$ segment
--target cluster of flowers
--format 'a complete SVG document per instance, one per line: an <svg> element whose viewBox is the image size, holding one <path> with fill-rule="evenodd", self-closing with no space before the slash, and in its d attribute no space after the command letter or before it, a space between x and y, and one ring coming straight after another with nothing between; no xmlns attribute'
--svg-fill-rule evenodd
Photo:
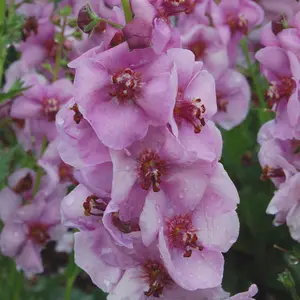
<svg viewBox="0 0 300 300"><path fill-rule="evenodd" d="M4 90L8 90L19 77L29 88L14 100L6 113L10 115L18 139L26 151L30 150L37 158L38 174L28 169L17 170L8 180L9 186L0 192L0 216L5 224L0 237L0 246L4 254L15 258L18 266L30 274L42 272L43 268L39 252L49 240L64 240L67 228L76 228L74 249L76 263L89 274L95 284L109 294L108 299L152 299L162 297L169 299L229 299L230 295L221 288L224 261L222 253L226 252L237 239L239 224L236 209L239 199L236 189L220 162L222 147L221 135L215 123L228 130L244 121L248 111L250 88L244 76L235 69L239 55L238 45L242 37L264 21L264 10L252 0L221 1L203 0L131 0L130 4L134 17L132 21L118 0L109 0L71 1L64 1L59 4L60 12L45 0L30 4L20 2L17 12L26 16L23 32L23 41L15 47L21 52L21 58L7 69ZM258 290L252 285L248 292L231 297L236 300L251 299ZM71 193L67 191L70 184L77 185ZM64 8L68 4L72 9L69 15ZM288 95L285 86L281 96ZM286 75L284 83L291 82ZM49 146L43 152L46 140ZM74 27L77 22L82 31Z"/></svg>
<svg viewBox="0 0 300 300"><path fill-rule="evenodd" d="M299 204L300 178L300 104L298 87L300 76L299 35L300 37L300 4L295 2L290 5L290 10L286 9L286 15L276 19L265 25L261 32L261 42L264 47L256 53L256 59L260 62L262 72L266 77L269 83L269 87L265 94L265 98L268 108L275 113L275 118L264 124L260 130L258 137L258 141L260 145L259 160L263 168L261 177L263 180L271 179L278 190L275 193L267 209L267 213L275 215L274 224L277 226L286 223L289 228L291 235L295 240L300 241L300 208Z"/></svg>
<svg viewBox="0 0 300 300"><path fill-rule="evenodd" d="M239 1L232 7L224 3L184 1L130 1L135 18L121 29L113 27L114 35L107 35L104 29L101 33L102 44L82 54L68 65L75 69L74 98L57 113L56 122L59 133L58 150L63 160L77 170L75 176L80 184L63 200L61 210L63 224L80 230L75 235L75 262L89 274L96 285L109 294L108 299L152 299L162 297L169 299L228 299L229 295L222 290L221 285L223 274L223 255L237 239L239 225L235 210L239 199L235 188L219 161L222 147L221 136L213 121L229 127L239 123L246 116L249 97L249 87L243 76L232 69L236 55L233 51L244 33L262 21L264 11L252 1ZM93 14L87 6L79 12L79 25L86 29L86 18L91 23ZM254 285L248 292L236 296L237 299L248 299L256 293ZM232 117L231 99L233 107L240 108ZM116 45L116 37L126 41ZM115 13L121 9L114 6Z"/></svg>

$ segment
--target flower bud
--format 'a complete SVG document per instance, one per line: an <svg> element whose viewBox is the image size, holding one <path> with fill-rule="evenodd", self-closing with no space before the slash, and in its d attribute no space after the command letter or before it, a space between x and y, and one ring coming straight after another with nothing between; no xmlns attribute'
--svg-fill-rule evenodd
<svg viewBox="0 0 300 300"><path fill-rule="evenodd" d="M138 18L134 18L132 21L127 24L126 25L122 30L124 37L127 42L130 49L136 49L149 47L151 42L152 26L144 20Z"/></svg>
<svg viewBox="0 0 300 300"><path fill-rule="evenodd" d="M90 34L93 30L98 24L99 22L99 18L96 14L92 9L89 4L85 4L80 10L78 14L77 22L77 26L85 33Z"/></svg>

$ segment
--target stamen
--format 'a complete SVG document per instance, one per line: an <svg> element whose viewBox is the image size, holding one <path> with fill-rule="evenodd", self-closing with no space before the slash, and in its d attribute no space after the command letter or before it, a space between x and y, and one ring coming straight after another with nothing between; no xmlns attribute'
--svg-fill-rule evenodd
<svg viewBox="0 0 300 300"><path fill-rule="evenodd" d="M178 125L180 125L181 124L183 120L191 124L194 128L194 132L196 133L200 133L205 125L206 123L204 116L206 109L203 103L202 105L200 99L195 99L191 101L182 100L177 99L174 110L174 117Z"/></svg>
<svg viewBox="0 0 300 300"><path fill-rule="evenodd" d="M199 244L197 235L195 234L196 230L193 226L191 217L188 213L183 215L178 215L173 217L172 219L168 219L166 224L167 226L167 232L168 239L170 246L175 248L184 250L183 256L187 258L191 257L193 250L197 250L201 251L205 248Z"/></svg>
<svg viewBox="0 0 300 300"><path fill-rule="evenodd" d="M43 114L47 117L48 121L51 122L55 121L56 115L60 108L60 104L58 99L54 98L45 98L42 103L42 110Z"/></svg>
<svg viewBox="0 0 300 300"><path fill-rule="evenodd" d="M294 92L296 88L296 84L294 79L290 77L286 77L284 76L280 78L280 82L278 83L274 81L271 81L268 90L267 90L265 95L265 99L269 108L273 108L274 105L276 105L276 108L282 98L289 98Z"/></svg>
<svg viewBox="0 0 300 300"><path fill-rule="evenodd" d="M137 99L139 97L141 89L141 74L138 72L136 72L129 68L127 68L115 73L112 77L112 90L110 93L110 95L117 98L121 103L125 103L132 100L133 101Z"/></svg>
<svg viewBox="0 0 300 300"><path fill-rule="evenodd" d="M37 244L42 246L43 245L50 239L50 237L48 233L49 226L38 222L34 223L29 224L29 227L28 238L32 240Z"/></svg>
<svg viewBox="0 0 300 300"><path fill-rule="evenodd" d="M244 16L240 14L239 16L229 15L227 22L230 28L232 34L234 34L239 31L240 32L245 35L249 34L248 33L248 21Z"/></svg>
<svg viewBox="0 0 300 300"><path fill-rule="evenodd" d="M161 176L165 174L166 172L167 166L165 162L166 161L161 160L158 154L154 153L151 149L146 149L140 156L138 166L138 173L141 183L142 188L146 190L147 190L152 186L153 191L156 192L160 191Z"/></svg>
<svg viewBox="0 0 300 300"><path fill-rule="evenodd" d="M92 195L88 197L87 197L84 203L83 204L84 212L85 216L98 216L102 217L105 210L107 206L107 203L104 202L98 197L96 195ZM100 201L98 200L100 199ZM100 202L101 200L102 202Z"/></svg>
<svg viewBox="0 0 300 300"><path fill-rule="evenodd" d="M164 288L165 286L169 286L174 283L173 282L163 265L158 262L153 260L148 260L144 265L142 269L142 279L143 279L149 284L149 288L148 290L144 292L144 295L148 297L153 296L151 297L159 298L163 293Z"/></svg>
<svg viewBox="0 0 300 300"><path fill-rule="evenodd" d="M78 106L76 103L69 109L71 110L75 111L73 112L75 113L73 118L76 124L79 124L82 119L83 119L83 115L81 113L78 108Z"/></svg>
<svg viewBox="0 0 300 300"><path fill-rule="evenodd" d="M260 179L264 181L265 181L272 178L285 178L285 174L282 168L273 168L267 165L266 164L262 170L262 173Z"/></svg>

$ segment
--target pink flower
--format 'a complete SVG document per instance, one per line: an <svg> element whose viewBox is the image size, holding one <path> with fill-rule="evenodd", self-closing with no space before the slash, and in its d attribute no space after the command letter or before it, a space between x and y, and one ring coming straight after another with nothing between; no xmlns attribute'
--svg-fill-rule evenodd
<svg viewBox="0 0 300 300"><path fill-rule="evenodd" d="M227 69L220 77L216 79L217 101L218 112L214 115L213 120L226 130L229 130L243 122L247 115L249 109L249 105L251 94L250 87L245 77L240 73L232 69Z"/></svg>
<svg viewBox="0 0 300 300"><path fill-rule="evenodd" d="M269 107L276 111L276 137L281 138L291 138L295 135L296 129L299 119L299 113L298 84L300 76L300 65L298 59L292 52L284 50L278 47L267 47L257 52L256 57L261 64L263 73L267 78L270 84L269 88L266 94L266 99ZM276 64L273 63L275 58Z"/></svg>
<svg viewBox="0 0 300 300"><path fill-rule="evenodd" d="M62 79L57 81L52 84L46 84L45 81L34 75L24 76L25 86L33 86L22 93L24 94L15 99L12 105L11 111L11 115L13 118L30 120L30 130L32 135L37 139L41 141L44 135L50 141L54 140L57 135L57 132L55 126L55 117L61 106L67 102L72 96L72 85L70 81L66 79Z"/></svg>
<svg viewBox="0 0 300 300"><path fill-rule="evenodd" d="M202 63L195 62L195 57L191 51L180 49L169 49L166 54L175 62L178 76L178 88L175 106L173 111L173 115L170 121L173 134L177 137L187 151L194 155L195 159L199 158L210 161L219 160L222 149L222 142L220 134L218 130L213 123L209 121L216 112L217 108L216 101L215 83L212 75L202 68Z"/></svg>
<svg viewBox="0 0 300 300"><path fill-rule="evenodd" d="M99 228L93 231L84 231L75 233L75 243L74 247L76 264L89 274L94 284L100 288L105 292L111 292L119 281L122 275L122 270L129 266L133 266L134 264L131 257L127 254L127 250L116 245L116 244L105 229L99 223Z"/></svg>
<svg viewBox="0 0 300 300"><path fill-rule="evenodd" d="M275 225L279 225L286 222L286 223L289 228L292 238L298 241L300 240L299 214L300 213L299 200L299 186L300 174L298 173L281 185L279 189L275 194L270 203L267 209L267 213L277 215L274 221Z"/></svg>
<svg viewBox="0 0 300 300"><path fill-rule="evenodd" d="M3 222L9 221L9 220L15 213L18 208L23 204L27 203L31 203L33 199L33 194L36 177L36 174L33 170L26 168L16 170L16 171L8 177L8 186L0 191L0 217ZM41 165L46 173L41 179L40 188L36 196L42 198L48 197L54 190L58 182L58 177L54 169L50 166L45 166Z"/></svg>
<svg viewBox="0 0 300 300"><path fill-rule="evenodd" d="M140 219L140 225L143 241L147 246L156 240L158 235L159 242L158 247L164 264L174 281L179 285L188 290L194 290L214 287L220 285L223 274L223 258L221 252L226 252L237 239L239 229L238 218L235 211L239 198L233 184L225 173L223 167L218 165L204 194L198 198L198 202L196 207L185 205L185 209L172 197L168 197L162 190L158 193L150 192L147 197ZM226 196L221 192L222 186L227 192ZM205 270L205 278L200 274ZM221 227L223 231L221 234L220 229Z"/></svg>
<svg viewBox="0 0 300 300"><path fill-rule="evenodd" d="M300 4L296 2L298 1L288 0L283 1L279 0L260 0L259 3L263 8L264 9L266 14L266 18L270 20L277 20L280 16L284 15L287 19L291 19L296 12L300 11Z"/></svg>
<svg viewBox="0 0 300 300"><path fill-rule="evenodd" d="M172 62L165 54L157 56L149 49L134 50L130 52L125 43L102 53L93 55L89 57L83 56L70 63L70 67L76 67L76 72L74 85L75 89L75 101L79 106L82 114L90 124L103 144L114 149L121 149L144 137L147 133L149 125L166 125L173 111L177 89L177 81L176 72Z"/></svg>
<svg viewBox="0 0 300 300"><path fill-rule="evenodd" d="M264 14L263 9L257 4L252 1L248 0L239 0L234 2L222 1L219 5L212 2L211 7L211 14L213 22L220 34L221 38L226 45L233 40L239 39L246 34L256 26L260 24L263 20Z"/></svg>
<svg viewBox="0 0 300 300"><path fill-rule="evenodd" d="M75 171L71 165L69 165L62 161L59 155L57 148L57 144L58 140L57 139L48 144L48 145L42 157L39 161L39 164L42 165L47 166L51 166L55 171L56 172L59 179L59 183L66 186L67 187L72 184L78 184L78 183L74 177L74 173Z"/></svg>
<svg viewBox="0 0 300 300"><path fill-rule="evenodd" d="M216 29L212 27L206 26L201 24L197 24L194 26L184 31L184 33L181 38L182 40L183 47L189 49L194 53L196 60L199 60L203 62L205 68L210 72L217 78L222 74L227 67L228 67L229 63L226 45L223 44Z"/></svg>
<svg viewBox="0 0 300 300"><path fill-rule="evenodd" d="M214 3L214 1L211 1L211 15L213 23L219 33L220 37L223 42L228 48L228 53L230 57L230 61L232 65L236 65L235 64L237 53L238 43L243 35L247 35L254 27L261 24L263 20L264 16L264 11L259 5L254 2L250 0L239 0L234 2L228 1L223 1L219 4Z"/></svg>
<svg viewBox="0 0 300 300"><path fill-rule="evenodd" d="M274 119L264 124L260 130L258 136L258 141L261 145L261 148L259 152L259 160L263 168L262 175L262 180L271 179L274 183L278 187L296 173L300 166L299 161L299 141L294 138L292 139L282 139L276 138L276 125Z"/></svg>
<svg viewBox="0 0 300 300"><path fill-rule="evenodd" d="M76 58L80 55L102 43L104 50L111 48L123 42L124 40L123 34L121 29L115 28L108 24L104 22L100 22L93 31L91 35L84 34L82 39L78 40L74 40L72 43L72 57ZM90 1L89 3L94 12L100 17L104 19L121 25L125 25L124 13L119 7L115 6L111 9L106 6L103 0L99 1ZM77 18L79 10L86 4L86 1L80 1L74 6L73 10Z"/></svg>
<svg viewBox="0 0 300 300"><path fill-rule="evenodd" d="M83 117L77 104L76 104L73 99L61 108L57 115L56 120L57 129L59 133L59 135L57 142L58 151L61 158L64 162L78 169L99 164L103 162L110 161L110 156L108 148L101 143L91 126Z"/></svg>
<svg viewBox="0 0 300 300"><path fill-rule="evenodd" d="M19 13L23 14L27 17L24 25L22 30L23 36L23 40L18 47L18 50L22 53L21 60L29 67L36 67L43 62L46 57L52 52L53 47L50 42L54 40L54 36L55 28L54 24L51 22L50 17L53 11L54 7L53 3L46 4L44 3L34 4L24 3L18 10Z"/></svg>
<svg viewBox="0 0 300 300"><path fill-rule="evenodd" d="M13 215L6 221L0 236L0 247L3 254L15 258L17 266L22 269L28 274L34 274L43 272L43 268L40 253L43 248L48 241L58 239L65 230L60 223L60 216L59 214L60 204L62 197L61 190L55 190L47 199L39 198L34 199L32 203L17 208L14 215Z"/></svg>

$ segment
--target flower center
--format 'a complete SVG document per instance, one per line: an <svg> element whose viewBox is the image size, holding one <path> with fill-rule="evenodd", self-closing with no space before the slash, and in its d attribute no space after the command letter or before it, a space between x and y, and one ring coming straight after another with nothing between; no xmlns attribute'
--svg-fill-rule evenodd
<svg viewBox="0 0 300 300"><path fill-rule="evenodd" d="M32 16L27 18L22 28L22 40L24 41L28 40L27 39L31 34L32 31L36 36L38 33L38 22L36 17Z"/></svg>
<svg viewBox="0 0 300 300"><path fill-rule="evenodd" d="M83 204L84 212L85 216L98 216L102 217L105 210L107 206L107 203L102 200L95 195L90 195L92 196L88 196Z"/></svg>
<svg viewBox="0 0 300 300"><path fill-rule="evenodd" d="M73 111L74 111L74 115L73 119L77 125L78 124L79 124L82 119L83 119L83 115L81 113L78 108L78 106L76 103L69 109Z"/></svg>
<svg viewBox="0 0 300 300"><path fill-rule="evenodd" d="M270 82L270 85L265 95L265 99L269 108L273 108L274 105L279 103L280 99L284 97L289 98L294 92L296 88L296 84L294 79L290 77L288 77L282 76L284 77L280 77L280 81L278 85L278 83L274 81Z"/></svg>
<svg viewBox="0 0 300 300"><path fill-rule="evenodd" d="M227 111L228 100L223 98L223 96L219 93L217 91L217 105L218 111L224 112L228 112Z"/></svg>
<svg viewBox="0 0 300 300"><path fill-rule="evenodd" d="M199 40L199 41L193 43L188 46L189 50L190 50L194 53L196 60L200 60L204 55L207 47L206 43L203 41Z"/></svg>
<svg viewBox="0 0 300 300"><path fill-rule="evenodd" d="M63 162L62 161L59 165L59 174L60 182L71 182L75 184L78 184L77 180L74 178L73 173L73 167Z"/></svg>
<svg viewBox="0 0 300 300"><path fill-rule="evenodd" d="M33 186L33 179L31 174L29 173L27 173L27 175L21 179L13 189L16 193L20 194L30 190Z"/></svg>
<svg viewBox="0 0 300 300"><path fill-rule="evenodd" d="M138 223L125 222L121 220L118 212L114 212L112 215L112 222L115 227L120 231L125 234L130 234L128 233L140 231L140 228Z"/></svg>
<svg viewBox="0 0 300 300"><path fill-rule="evenodd" d="M165 286L172 284L173 281L167 272L162 264L158 262L153 260L150 260L145 262L142 269L142 277L149 285L149 290L144 292L144 295L148 297L153 296L151 297L159 298L162 294Z"/></svg>
<svg viewBox="0 0 300 300"><path fill-rule="evenodd" d="M51 122L55 121L56 115L59 110L59 100L58 100L55 98L47 98L43 100L42 107L43 114L47 117L48 121Z"/></svg>
<svg viewBox="0 0 300 300"><path fill-rule="evenodd" d="M43 245L50 239L50 237L48 233L49 226L38 222L37 223L33 223L29 224L29 230L28 237L32 240L37 244L42 246Z"/></svg>
<svg viewBox="0 0 300 300"><path fill-rule="evenodd" d="M112 77L112 91L110 94L111 96L116 97L119 101L123 103L127 102L131 100L135 100L139 97L141 90L141 74L138 72L136 72L129 68L127 68L115 73Z"/></svg>
<svg viewBox="0 0 300 300"><path fill-rule="evenodd" d="M25 127L25 119L13 118L12 119L13 123L15 124L17 128L22 129Z"/></svg>
<svg viewBox="0 0 300 300"><path fill-rule="evenodd" d="M156 192L160 191L161 176L166 173L167 166L164 160L161 160L158 154L154 153L151 149L147 149L140 155L138 165L138 173L141 183L142 188L146 190L147 190L152 186L153 191Z"/></svg>
<svg viewBox="0 0 300 300"><path fill-rule="evenodd" d="M236 32L240 32L245 35L249 34L248 33L248 20L241 14L237 16L231 15L230 14L227 20L227 23L229 26L232 34L235 34Z"/></svg>
<svg viewBox="0 0 300 300"><path fill-rule="evenodd" d="M195 99L191 101L183 100L182 93L179 91L177 95L177 99L173 113L174 113L174 118L178 125L182 125L181 124L183 120L193 125L195 134L196 133L200 133L202 129L205 125L206 124L205 119L203 115L206 111L204 104L201 104L201 100L199 99Z"/></svg>
<svg viewBox="0 0 300 300"><path fill-rule="evenodd" d="M273 168L267 165L266 164L262 170L261 179L261 180L265 181L272 178L285 178L285 174L282 168Z"/></svg>
<svg viewBox="0 0 300 300"><path fill-rule="evenodd" d="M204 247L198 243L198 238L196 234L196 230L193 226L191 217L188 213L183 215L179 215L175 216L171 219L167 220L167 232L168 240L170 245L175 248L184 250L184 257L191 257L193 250L198 250L203 251Z"/></svg>
<svg viewBox="0 0 300 300"><path fill-rule="evenodd" d="M163 15L169 16L183 12L186 13L191 13L195 5L195 0L164 0L164 2L162 3L165 8L165 10L163 13Z"/></svg>

